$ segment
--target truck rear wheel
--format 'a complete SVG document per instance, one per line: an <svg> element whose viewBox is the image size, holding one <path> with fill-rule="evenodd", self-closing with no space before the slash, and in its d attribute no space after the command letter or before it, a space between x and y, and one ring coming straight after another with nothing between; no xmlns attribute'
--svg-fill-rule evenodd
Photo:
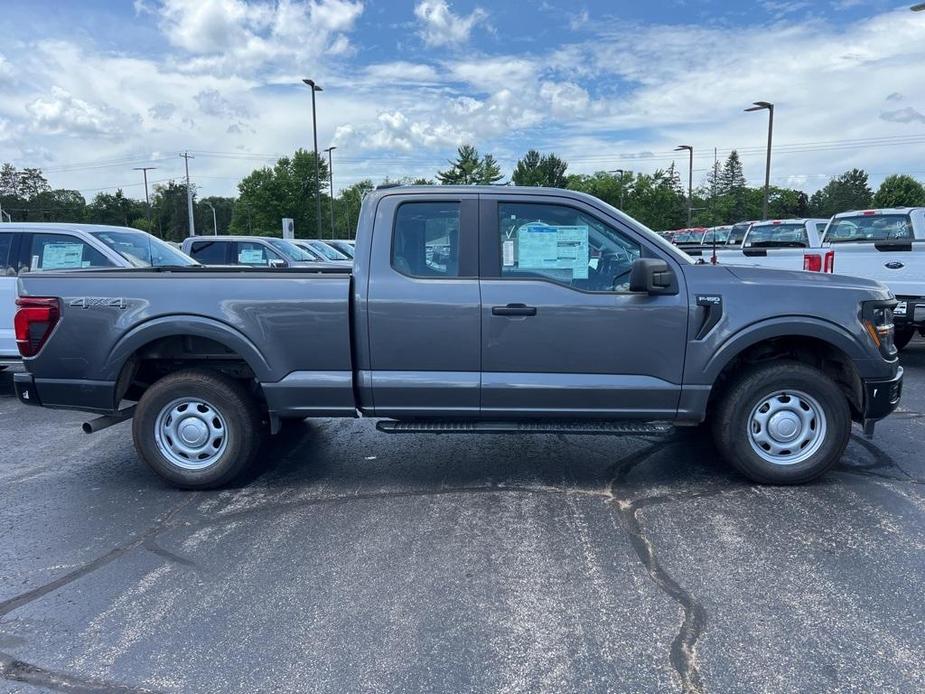
<svg viewBox="0 0 925 694"><path fill-rule="evenodd" d="M815 479L832 467L840 458L849 440L851 420L847 399L838 386L822 372L801 362L785 361L754 367L743 374L731 385L720 402L712 422L714 440L720 452L735 468L755 482L770 484L799 484Z"/></svg>
<svg viewBox="0 0 925 694"><path fill-rule="evenodd" d="M255 459L264 435L260 414L254 399L241 384L226 376L204 369L190 369L173 373L157 381L144 393L137 406L132 429L136 450L149 467L173 486L186 489L207 489L225 485L245 470Z"/></svg>

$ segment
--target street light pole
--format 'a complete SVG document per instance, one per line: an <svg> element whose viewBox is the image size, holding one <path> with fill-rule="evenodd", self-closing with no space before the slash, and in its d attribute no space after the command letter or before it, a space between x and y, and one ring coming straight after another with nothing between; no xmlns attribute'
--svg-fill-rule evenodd
<svg viewBox="0 0 925 694"><path fill-rule="evenodd" d="M753 106L743 109L748 112L763 110L768 110L769 117L768 126L768 138L766 162L766 171L762 218L768 219L769 190L770 172L773 129L774 104L764 101L755 101Z"/></svg>
<svg viewBox="0 0 925 694"><path fill-rule="evenodd" d="M692 224L692 213L693 209L692 190L693 149L692 145L680 145L675 148L675 151L687 150L689 153L689 175L688 198L688 216L687 225L689 229Z"/></svg>
<svg viewBox="0 0 925 694"><path fill-rule="evenodd" d="M328 156L329 180L331 207L331 235L332 241L335 237L335 212L334 208L335 202L334 196L333 179L332 152L337 146L332 146L324 150Z"/></svg>
<svg viewBox="0 0 925 694"><path fill-rule="evenodd" d="M211 209L213 218L213 235L217 236L217 221L216 212L214 206L210 203L206 201L201 201L205 204Z"/></svg>
<svg viewBox="0 0 925 694"><path fill-rule="evenodd" d="M312 79L303 79L303 83L310 87L312 92L312 113L314 152L315 182L316 212L316 220L317 236L321 238L321 215L320 182L317 130L315 92L324 91Z"/></svg>
<svg viewBox="0 0 925 694"><path fill-rule="evenodd" d="M189 226L189 236L195 236L195 228L193 204L192 193L190 182L188 162L190 158L194 158L188 151L178 155L185 160L186 182L188 208Z"/></svg>
<svg viewBox="0 0 925 694"><path fill-rule="evenodd" d="M624 211L625 203L625 197L624 195L625 191L624 180L623 178L626 172L625 170L621 169L615 169L608 172L614 174L620 174L620 207L621 211Z"/></svg>
<svg viewBox="0 0 925 694"><path fill-rule="evenodd" d="M143 173L144 183L148 225L149 227L148 231L151 232L151 209L149 197L147 174L147 171L156 169L158 167L134 167L133 170L141 170Z"/></svg>

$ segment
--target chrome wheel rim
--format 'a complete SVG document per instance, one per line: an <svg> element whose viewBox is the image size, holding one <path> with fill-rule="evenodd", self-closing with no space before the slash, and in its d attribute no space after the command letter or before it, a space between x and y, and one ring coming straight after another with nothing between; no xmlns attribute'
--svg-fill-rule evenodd
<svg viewBox="0 0 925 694"><path fill-rule="evenodd" d="M826 437L826 419L823 409L816 399L801 391L791 390L780 390L761 398L751 412L748 422L749 441L756 454L764 460L776 465L794 465L805 461L818 451Z"/></svg>
<svg viewBox="0 0 925 694"><path fill-rule="evenodd" d="M155 421L155 440L159 450L171 464L186 470L202 470L217 462L227 448L227 425L224 417L220 411L208 402L197 398L180 398L169 403L161 409Z"/></svg>

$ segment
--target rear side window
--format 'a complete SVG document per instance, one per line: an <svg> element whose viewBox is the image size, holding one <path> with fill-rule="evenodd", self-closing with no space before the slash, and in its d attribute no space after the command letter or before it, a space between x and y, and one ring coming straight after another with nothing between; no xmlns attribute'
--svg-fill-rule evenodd
<svg viewBox="0 0 925 694"><path fill-rule="evenodd" d="M858 215L860 216L840 218L832 220L826 233L825 241L831 243L900 240L912 240L914 236L911 220L908 215Z"/></svg>
<svg viewBox="0 0 925 694"><path fill-rule="evenodd" d="M235 253L234 262L241 265L260 266L268 266L271 260L278 260L282 265L283 261L279 254L271 250L261 243L240 241L235 243Z"/></svg>
<svg viewBox="0 0 925 694"><path fill-rule="evenodd" d="M76 237L58 234L33 234L30 247L28 272L112 267L116 266L100 252Z"/></svg>
<svg viewBox="0 0 925 694"><path fill-rule="evenodd" d="M409 202L400 205L396 214L392 246L391 264L396 271L409 276L438 278L459 277L459 243L461 212L459 202Z"/></svg>
<svg viewBox="0 0 925 694"><path fill-rule="evenodd" d="M206 265L219 265L227 263L226 256L227 242L213 241L198 241L191 244L190 255L199 262Z"/></svg>
<svg viewBox="0 0 925 694"><path fill-rule="evenodd" d="M0 277L7 276L11 276L16 273L10 264L10 253L14 235L10 233L0 233Z"/></svg>

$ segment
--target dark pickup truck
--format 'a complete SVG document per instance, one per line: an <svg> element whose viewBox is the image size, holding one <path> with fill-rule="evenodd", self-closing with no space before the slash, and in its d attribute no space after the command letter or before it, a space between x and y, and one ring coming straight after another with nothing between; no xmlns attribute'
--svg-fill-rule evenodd
<svg viewBox="0 0 925 694"><path fill-rule="evenodd" d="M740 472L761 483L800 483L819 476L840 458L854 419L868 432L898 405L903 377L892 341L894 296L878 282L827 274L698 264L643 226L595 198L570 191L535 187L388 187L368 194L361 209L353 270L170 268L94 270L22 276L15 327L27 372L15 374L15 388L22 403L103 414L83 426L89 432L132 416L135 447L147 464L171 483L186 488L214 487L228 482L256 458L265 432L274 433L286 418L376 416L378 429L392 433L498 433L647 434L710 420L718 449Z"/></svg>

